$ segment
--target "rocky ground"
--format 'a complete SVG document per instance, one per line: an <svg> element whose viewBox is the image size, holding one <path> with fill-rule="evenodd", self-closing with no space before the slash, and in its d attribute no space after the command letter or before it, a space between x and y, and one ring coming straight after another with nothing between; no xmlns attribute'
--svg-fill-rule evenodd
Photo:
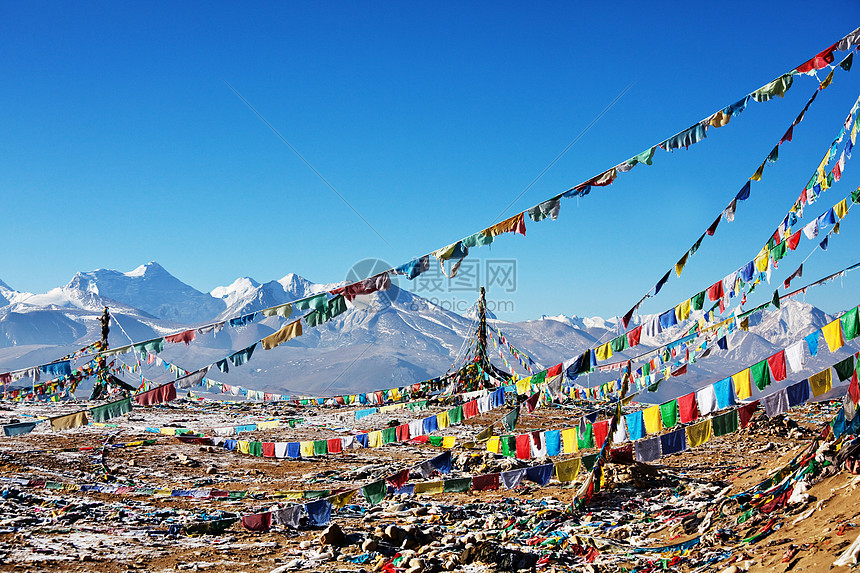
<svg viewBox="0 0 860 573"><path fill-rule="evenodd" d="M786 503L772 511L747 512L749 496L734 497L761 482L809 446L823 424L835 414L836 404L809 404L770 421L760 410L749 427L649 465L620 460L608 465L608 486L582 511L569 505L585 474L572 484L524 485L511 490L389 497L371 508L359 494L344 508L334 513L330 527L299 531L275 525L266 533L249 532L238 522L221 531L196 532L193 524L212 519L253 513L292 503L278 492L350 488L383 477L439 454L439 446L396 444L297 461L254 457L146 431L147 427L186 427L211 435L212 428L275 418L302 418L300 424L243 434L242 439L269 441L331 438L428 415L401 410L354 420L353 410L180 400L165 406L138 409L106 426L90 426L54 433L45 423L29 434L0 440L0 571L44 571L155 572L181 570L222 572L343 571L648 571L672 568L681 571L826 571L860 533L860 505L854 502L860 478L844 471L830 450L822 452L814 471L798 482ZM483 474L527 464L463 445L499 413L490 412L439 433L459 437L454 455L454 477ZM516 431L574 425L582 410L547 406L521 418ZM26 415L55 415L81 407L70 405L5 405L0 421L24 420ZM168 490L199 488L250 492L242 498L173 497ZM149 494L85 491L92 483L160 489ZM150 445L110 447L145 439L155 439ZM697 538L701 541L689 548L668 548Z"/></svg>

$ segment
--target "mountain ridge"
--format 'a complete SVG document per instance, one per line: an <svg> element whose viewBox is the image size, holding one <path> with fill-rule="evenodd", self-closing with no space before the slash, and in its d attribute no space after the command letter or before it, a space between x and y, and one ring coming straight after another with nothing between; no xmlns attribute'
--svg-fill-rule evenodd
<svg viewBox="0 0 860 573"><path fill-rule="evenodd" d="M113 348L257 311L335 288L335 284L317 284L291 272L280 279L261 283L250 277L240 277L230 284L204 293L180 281L154 261L126 273L104 269L77 273L68 284L40 294L19 293L0 282L0 371L44 363L98 339L100 330L98 318L105 305L111 308L113 320L109 342ZM251 363L226 373L211 372L213 380L281 393L321 391L352 392L406 384L437 376L449 370L474 328L474 307L461 316L393 284L389 290L360 297L356 308L284 344L274 351L257 350ZM718 376L727 367L741 366L797 339L830 321L829 315L806 303L789 299L780 310L755 319L749 332L737 331L730 336L728 351L712 351L713 359L698 361L678 383L692 387ZM546 368L617 336L620 319L557 315L519 322L506 322L489 317L489 324L503 333L510 343ZM279 317L264 317L244 326L196 336L192 345L167 344L161 357L188 370L203 367L276 331L285 321ZM616 360L628 359L681 336L678 328L650 337L643 335L640 346L615 356ZM617 377L617 372L591 374L582 382L594 384ZM143 364L144 375L155 380L170 379L164 371ZM506 369L495 340L490 343L489 354L497 365ZM506 361L520 373L525 370L505 351ZM646 323L653 315L634 316L632 324ZM117 360L134 365L133 355L121 355Z"/></svg>

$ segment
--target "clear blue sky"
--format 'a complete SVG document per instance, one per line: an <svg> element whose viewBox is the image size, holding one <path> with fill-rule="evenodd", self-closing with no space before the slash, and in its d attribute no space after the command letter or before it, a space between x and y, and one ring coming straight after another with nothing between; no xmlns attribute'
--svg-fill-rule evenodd
<svg viewBox="0 0 860 573"><path fill-rule="evenodd" d="M629 85L631 89L504 215L509 216L582 181L668 137L798 65L860 24L860 5L848 0L829 3L826 11L804 2L539 3L256 3L106 3L6 2L0 5L0 125L0 184L3 220L0 278L16 289L40 293L65 283L78 271L105 267L127 271L153 259L202 292L247 275L262 282L294 272L320 283L340 281L355 262L373 256L397 265L490 225L510 202ZM517 311L499 316L516 321L545 314L612 315L623 313L671 267L751 175L814 91L814 79L799 76L785 100L750 105L746 112L696 146L671 154L658 150L652 167L639 167L584 199L564 201L559 220L528 224L528 237L503 236L493 246L473 250L473 258L517 260L517 292L490 291L490 297L513 300ZM860 90L860 65L850 73L840 73L815 104L730 225L724 223L687 266L643 312L660 312L716 281L753 257L804 186ZM804 282L858 261L859 214L849 216L827 253L816 254L805 267ZM384 242L263 124L224 82L233 85L384 236ZM819 291L807 299L831 311L859 303L860 272ZM817 215L860 184L860 167L849 162L843 179L811 211ZM773 277L780 282L812 248L805 240ZM443 292L436 296L472 301L473 292Z"/></svg>

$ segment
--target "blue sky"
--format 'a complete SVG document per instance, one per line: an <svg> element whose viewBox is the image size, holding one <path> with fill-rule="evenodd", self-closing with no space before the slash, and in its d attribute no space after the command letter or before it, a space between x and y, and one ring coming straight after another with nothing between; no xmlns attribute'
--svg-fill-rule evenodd
<svg viewBox="0 0 860 573"><path fill-rule="evenodd" d="M825 17L806 2L658 3L546 3L527 6L516 3L259 3L252 7L223 3L4 3L0 8L0 83L0 155L4 247L0 252L0 278L15 289L38 292L67 283L76 271L109 268L128 271L153 259L196 289L207 291L246 275L263 282L294 272L317 282L339 282L358 261L374 257L398 265L489 226L516 197L506 217L575 185L687 127L800 64L860 25L860 4L842 0L828 4ZM483 271L495 261L516 261L516 289L490 288L490 299L512 300L515 310L499 317L518 321L543 314L612 315L624 313L675 263L753 173L816 88L813 78L798 77L785 99L750 105L742 115L689 150L656 153L653 167L640 166L587 198L564 200L558 221L527 222L527 237L507 236L471 253ZM860 91L860 69L853 69L824 91L736 216L703 244L682 275L641 308L643 312L660 312L715 282L755 256L809 178ZM799 285L858 261L858 226L850 215L827 251L810 257ZM832 312L856 304L860 273L810 293L806 299ZM376 230L371 230L230 90L229 81ZM817 215L860 185L860 170L848 162L844 178L810 212ZM749 305L763 301L813 247L805 240L774 275L774 287L760 290ZM430 295L442 300L474 300L474 293L447 289ZM576 142L534 185L522 193L563 149ZM582 133L622 91L624 95L588 130Z"/></svg>

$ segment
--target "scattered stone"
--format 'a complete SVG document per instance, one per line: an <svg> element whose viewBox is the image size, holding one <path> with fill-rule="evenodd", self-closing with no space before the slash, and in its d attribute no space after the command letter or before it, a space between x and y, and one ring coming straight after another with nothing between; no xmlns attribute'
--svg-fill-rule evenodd
<svg viewBox="0 0 860 573"><path fill-rule="evenodd" d="M326 546L328 545L339 546L343 545L345 540L345 535L341 528L336 523L332 523L319 537L321 545Z"/></svg>

